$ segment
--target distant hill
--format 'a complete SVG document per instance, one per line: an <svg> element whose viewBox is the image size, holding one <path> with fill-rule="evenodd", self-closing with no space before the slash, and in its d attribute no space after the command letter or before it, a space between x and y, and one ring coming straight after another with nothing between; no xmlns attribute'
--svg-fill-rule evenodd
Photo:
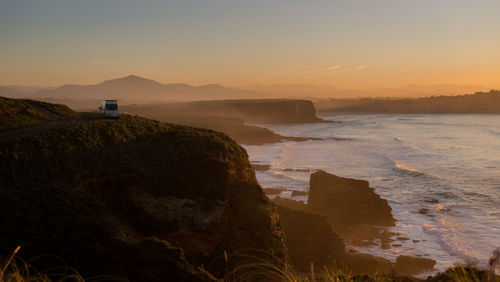
<svg viewBox="0 0 500 282"><path fill-rule="evenodd" d="M7 86L0 86L0 96L7 97L18 98L25 97L29 95L29 93L15 89L12 88Z"/></svg>
<svg viewBox="0 0 500 282"><path fill-rule="evenodd" d="M435 96L423 98L374 98L352 99L325 99L315 101L315 105L318 111L345 114L409 113L433 114L448 113L475 113L500 114L500 91L496 90L492 90L488 92L477 92L474 94L470 94L455 96Z"/></svg>
<svg viewBox="0 0 500 282"><path fill-rule="evenodd" d="M36 93L36 98L42 98L78 100L120 99L132 103L181 101L227 99L256 98L261 98L266 95L255 91L233 89L215 84L211 84L199 86L193 86L180 83L168 84L164 84L148 79L133 75L125 77L109 80L93 85L66 85L53 89L42 89Z"/></svg>
<svg viewBox="0 0 500 282"><path fill-rule="evenodd" d="M268 94L273 97L278 98L330 98L355 98L378 97L425 97L435 95L460 95L480 91L487 91L491 88L477 85L454 85L450 84L430 85L410 85L394 88L384 88L378 87L359 89L354 89L340 88L329 85L290 84L277 84L273 85L253 85L242 87L241 89L256 91Z"/></svg>

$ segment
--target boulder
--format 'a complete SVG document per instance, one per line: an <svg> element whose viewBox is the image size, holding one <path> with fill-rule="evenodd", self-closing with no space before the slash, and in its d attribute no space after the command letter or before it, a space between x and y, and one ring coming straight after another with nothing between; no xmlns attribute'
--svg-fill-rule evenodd
<svg viewBox="0 0 500 282"><path fill-rule="evenodd" d="M305 191L293 190L291 194L292 197L301 196L306 196L308 193Z"/></svg>
<svg viewBox="0 0 500 282"><path fill-rule="evenodd" d="M279 187L275 188L263 188L264 193L267 195L274 195L281 194L284 190L283 188Z"/></svg>
<svg viewBox="0 0 500 282"><path fill-rule="evenodd" d="M288 249L290 261L298 270L306 272L310 270L310 265L312 261L315 267L319 270L326 266L330 266L338 262L340 263L344 261L345 253L345 247L342 239L335 233L325 217L315 214L303 211L291 209L284 206L278 206L278 211L282 228L285 234L285 241Z"/></svg>
<svg viewBox="0 0 500 282"><path fill-rule="evenodd" d="M293 209L305 211L308 211L308 208L306 204L305 205L303 201L298 201L285 198L282 198L278 196L276 196L272 201L277 205L287 207Z"/></svg>
<svg viewBox="0 0 500 282"><path fill-rule="evenodd" d="M387 201L374 192L374 189L369 187L368 181L339 177L322 171L318 171L311 174L310 179L310 186L308 202L308 207L310 211L318 213L327 216L332 224L336 226L360 224L384 225L389 226L394 225L395 221L391 213L392 210Z"/></svg>

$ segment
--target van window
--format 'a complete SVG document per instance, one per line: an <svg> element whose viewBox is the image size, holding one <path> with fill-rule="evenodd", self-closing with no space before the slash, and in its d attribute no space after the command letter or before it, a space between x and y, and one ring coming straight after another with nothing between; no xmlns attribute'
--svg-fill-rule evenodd
<svg viewBox="0 0 500 282"><path fill-rule="evenodd" d="M118 108L119 107L115 104L107 104L105 107L106 110L117 110Z"/></svg>

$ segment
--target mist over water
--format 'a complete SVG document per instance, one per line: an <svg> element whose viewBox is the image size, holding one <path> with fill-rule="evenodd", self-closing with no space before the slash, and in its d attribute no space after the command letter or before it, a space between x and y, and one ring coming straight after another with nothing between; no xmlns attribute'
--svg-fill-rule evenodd
<svg viewBox="0 0 500 282"><path fill-rule="evenodd" d="M329 123L286 125L267 125L266 127L282 135L302 137L342 138L347 140L327 139L322 141L290 142L265 145L245 146L251 161L272 165L270 170L257 172L257 179L263 187L281 187L289 189L307 191L310 172L303 171L321 169L339 176L368 180L377 193L388 200L398 221L392 230L411 240L395 241L399 246L394 246L390 249L382 249L378 246L360 247L356 248L392 259L401 254L418 255L438 260L437 268L441 270L455 263L475 263L485 267L493 250L500 245L500 116L494 115L355 115L322 117L339 123ZM305 200L306 196L293 198ZM291 195L286 192L281 196Z"/></svg>

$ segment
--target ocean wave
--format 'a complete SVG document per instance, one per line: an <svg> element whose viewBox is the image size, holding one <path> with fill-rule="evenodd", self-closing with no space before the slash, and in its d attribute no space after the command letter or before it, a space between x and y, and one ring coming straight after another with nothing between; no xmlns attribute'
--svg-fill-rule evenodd
<svg viewBox="0 0 500 282"><path fill-rule="evenodd" d="M443 205L439 204L437 204L434 209L437 211L446 212L451 211L451 208L445 207Z"/></svg>
<svg viewBox="0 0 500 282"><path fill-rule="evenodd" d="M293 179L294 178L290 176L281 171L274 171L272 172L273 176L283 178Z"/></svg>
<svg viewBox="0 0 500 282"><path fill-rule="evenodd" d="M282 182L284 187L287 187L287 185L291 187L299 183L303 186L305 185L308 186L310 172L295 172L297 171L290 172L286 172L282 170L273 170L267 172L269 177L270 176L273 178L281 179L280 182Z"/></svg>
<svg viewBox="0 0 500 282"><path fill-rule="evenodd" d="M455 193L448 191L443 191L441 192L437 192L433 194L436 195L440 197L440 198L451 199L460 199L462 198Z"/></svg>
<svg viewBox="0 0 500 282"><path fill-rule="evenodd" d="M459 234L455 228L455 224L448 221L444 216L438 219L436 224L426 224L422 225L422 228L425 233L435 236L437 238L436 242L447 252L451 255L461 259L464 263L479 264L481 263L480 255L475 253L474 248L467 248L467 244L459 236Z"/></svg>
<svg viewBox="0 0 500 282"><path fill-rule="evenodd" d="M400 137L396 137L395 136L394 141L398 143L402 146L415 152L420 154L431 155L436 155L435 153L431 153L420 147L415 145L416 144L411 144L414 142L408 142L402 138Z"/></svg>
<svg viewBox="0 0 500 282"><path fill-rule="evenodd" d="M396 171L406 173L412 176L417 176L424 175L424 173L416 169L406 165L398 162L388 155L384 156L393 163L393 169Z"/></svg>
<svg viewBox="0 0 500 282"><path fill-rule="evenodd" d="M413 176L417 176L424 175L424 173L416 169L412 168L400 163L396 163L394 167L396 169L401 170Z"/></svg>
<svg viewBox="0 0 500 282"><path fill-rule="evenodd" d="M283 163L290 160L291 158L291 148L295 147L296 145L292 143L286 143L281 147L281 151L279 155L279 160L272 161L270 165L272 169L281 169Z"/></svg>

